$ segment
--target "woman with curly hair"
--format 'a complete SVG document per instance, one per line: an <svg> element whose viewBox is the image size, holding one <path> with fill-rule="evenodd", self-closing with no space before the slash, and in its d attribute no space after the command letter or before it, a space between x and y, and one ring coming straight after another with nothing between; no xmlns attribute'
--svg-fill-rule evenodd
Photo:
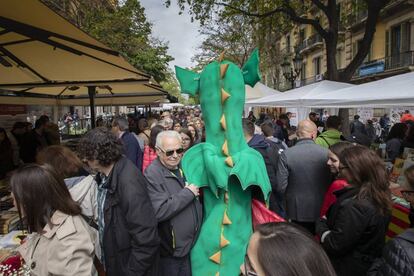
<svg viewBox="0 0 414 276"><path fill-rule="evenodd" d="M105 128L95 128L87 133L80 141L78 151L80 158L93 170L97 172L96 180L98 184L97 202L98 206L98 224L101 247L103 249L102 260L105 265L106 275L110 276L121 275L156 275L156 261L158 252L159 242L157 231L157 222L152 205L147 192L147 180L129 159L122 155L122 144L112 132Z"/></svg>
<svg viewBox="0 0 414 276"><path fill-rule="evenodd" d="M367 271L375 260L380 257L385 243L385 235L389 224L392 204L387 174L383 161L376 153L363 146L355 146L344 150L340 156L339 172L350 185L334 193L338 200L332 205L327 214L327 218L322 218L317 225L317 232L321 238L321 243L331 260L338 275L366 275Z"/></svg>

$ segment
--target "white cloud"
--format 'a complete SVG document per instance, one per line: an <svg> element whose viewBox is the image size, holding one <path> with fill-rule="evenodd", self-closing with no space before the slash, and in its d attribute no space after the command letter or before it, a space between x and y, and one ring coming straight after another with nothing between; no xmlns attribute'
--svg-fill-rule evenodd
<svg viewBox="0 0 414 276"><path fill-rule="evenodd" d="M176 59L169 64L172 69L175 64L181 67L190 67L194 65L191 60L196 51L197 46L199 46L202 40L202 36L198 33L199 27L198 22L191 22L191 16L185 11L179 16L179 9L174 0L169 8L165 7L163 0L140 0L141 4L145 8L145 12L148 20L153 24L153 36L169 43L169 48L168 53Z"/></svg>

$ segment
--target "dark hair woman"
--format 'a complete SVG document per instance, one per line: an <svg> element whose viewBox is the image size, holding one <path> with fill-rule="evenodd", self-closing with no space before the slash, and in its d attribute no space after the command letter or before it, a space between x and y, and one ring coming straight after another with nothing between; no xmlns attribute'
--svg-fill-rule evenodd
<svg viewBox="0 0 414 276"><path fill-rule="evenodd" d="M250 240L245 259L244 268L242 268L243 275L274 276L334 276L335 272L327 256L321 247L310 235L296 225L288 223L283 222L279 223L270 223L258 225Z"/></svg>
<svg viewBox="0 0 414 276"><path fill-rule="evenodd" d="M28 237L26 242L17 249L34 275L91 275L93 268L94 244L93 246L94 237L88 230L88 225L80 215L82 209L72 198L63 181L50 165L44 165L30 164L17 170L11 178L10 184L13 198L20 215L25 220L29 232L34 234Z"/></svg>
<svg viewBox="0 0 414 276"><path fill-rule="evenodd" d="M334 193L339 190L349 185L348 183L340 173L339 171L340 163L340 157L343 151L348 148L354 147L354 144L347 142L339 142L329 147L328 160L327 164L330 169L332 174L335 178L334 182L330 186L327 191L325 195L320 214L320 218L321 217L325 216L328 210L332 204L336 202L336 197Z"/></svg>
<svg viewBox="0 0 414 276"><path fill-rule="evenodd" d="M156 125L151 129L149 139L149 144L144 147L143 164L143 171L151 164L153 160L157 159L156 149L155 151L156 138L160 132L164 131L164 127L160 125Z"/></svg>
<svg viewBox="0 0 414 276"><path fill-rule="evenodd" d="M196 144L201 142L201 136L200 138L199 133L195 127L193 123L187 125L187 128L190 132L192 136L193 142L193 144Z"/></svg>
<svg viewBox="0 0 414 276"><path fill-rule="evenodd" d="M386 150L388 158L391 162L394 162L397 157L402 154L403 150L403 148L402 144L406 134L408 128L406 124L404 123L397 123L391 128L390 132L387 137L386 142Z"/></svg>
<svg viewBox="0 0 414 276"><path fill-rule="evenodd" d="M91 175L83 168L83 164L76 154L67 147L54 145L45 148L38 153L36 159L38 164L50 164L56 171L62 177L73 199L80 204L84 216L88 217L88 221L96 223L98 214L97 211L96 201L97 191L97 185L92 175Z"/></svg>
<svg viewBox="0 0 414 276"><path fill-rule="evenodd" d="M392 204L386 169L381 158L374 152L363 146L354 146L343 151L340 157L339 173L346 179L350 186L336 192L337 202L328 210L327 219L321 219L317 225L317 232L320 236L322 245L331 259L333 265L338 275L365 275L374 260L380 256L385 243L385 236L389 223Z"/></svg>
<svg viewBox="0 0 414 276"><path fill-rule="evenodd" d="M179 132L181 136L183 144L183 148L185 152L186 151L193 146L194 142L192 136L192 135L189 129L185 128L181 128L181 130Z"/></svg>

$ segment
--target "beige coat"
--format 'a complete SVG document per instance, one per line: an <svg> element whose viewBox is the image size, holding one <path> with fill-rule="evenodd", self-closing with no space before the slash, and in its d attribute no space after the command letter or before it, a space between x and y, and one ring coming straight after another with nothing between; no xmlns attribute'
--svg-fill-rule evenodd
<svg viewBox="0 0 414 276"><path fill-rule="evenodd" d="M95 238L93 233L89 232L89 227L81 216L73 216L67 215L57 210L53 215L51 220L53 225L51 229L48 224L44 228L44 234L32 234L25 243L18 248L18 250L28 266L31 268L31 275L35 276L58 275L67 275L88 276L92 275L94 271L93 264Z"/></svg>

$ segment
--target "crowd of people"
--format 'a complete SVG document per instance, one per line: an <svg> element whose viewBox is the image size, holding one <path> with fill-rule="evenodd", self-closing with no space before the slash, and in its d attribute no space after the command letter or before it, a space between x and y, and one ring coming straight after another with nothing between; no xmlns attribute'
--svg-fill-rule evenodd
<svg viewBox="0 0 414 276"><path fill-rule="evenodd" d="M36 275L131 275L191 275L190 251L197 238L203 219L203 191L188 181L180 165L185 152L195 145L206 141L202 110L195 108L170 111L148 118L131 116L114 118L110 127L98 127L87 132L80 140L76 152L52 142L47 131L49 120L41 117L33 129L14 127L11 134L21 148L15 157L8 133L0 128L0 148L8 156L1 161L3 175L25 162L11 174L10 185L15 204L30 234L18 251ZM287 221L279 223L273 222L257 226L247 247L245 261L241 268L241 274L265 276L282 275L414 275L414 237L412 228L385 245L385 237L391 217L392 204L387 171L382 158L368 146L380 137L376 131L375 139L369 135L369 121L366 127L356 114L349 127L352 135L342 136L342 122L338 116L311 112L307 120L300 121L296 128L290 125L291 113L281 114L277 118L262 113L257 120L252 112L242 121L244 137L247 144L263 156L272 189L268 208ZM389 160L394 159L402 154L404 147L414 146L414 129L409 119L393 126L385 139ZM406 171L407 184L403 191L404 198L414 205L414 167Z"/></svg>

